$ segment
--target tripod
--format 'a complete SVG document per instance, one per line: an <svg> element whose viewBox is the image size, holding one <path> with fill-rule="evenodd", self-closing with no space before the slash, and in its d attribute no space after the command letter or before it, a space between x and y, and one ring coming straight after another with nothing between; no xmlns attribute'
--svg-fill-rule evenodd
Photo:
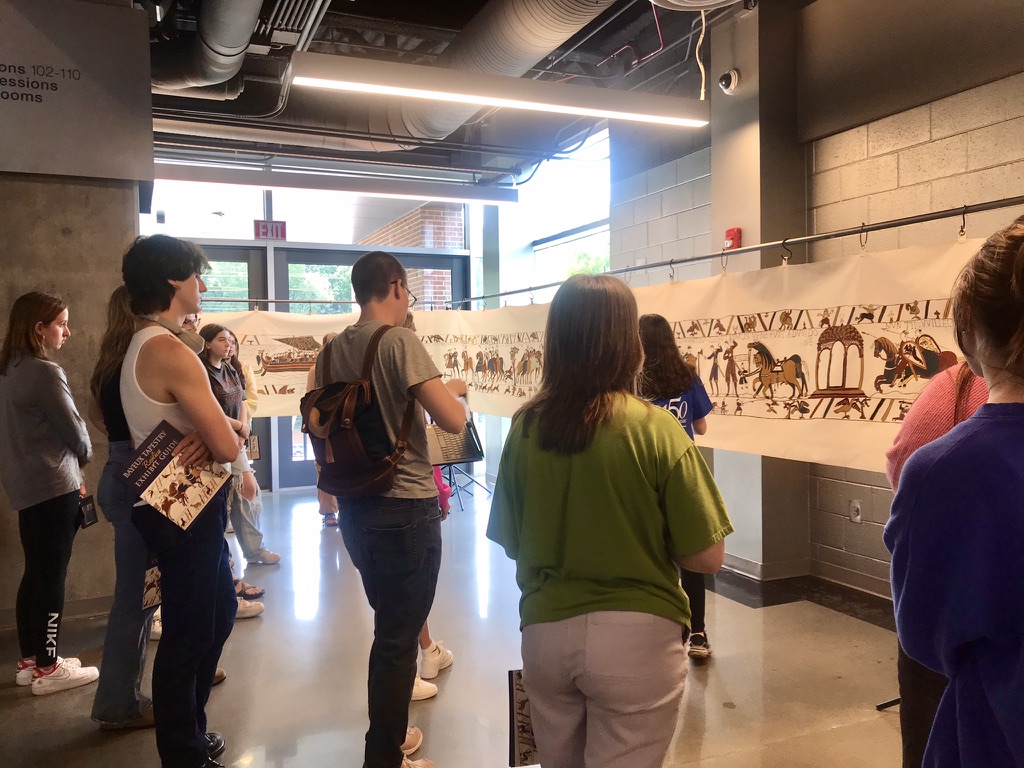
<svg viewBox="0 0 1024 768"><path fill-rule="evenodd" d="M465 470L462 464L452 463L441 465L442 473L447 473L447 481L451 488L453 493L457 498L460 506L460 510L464 510L464 503L462 497L462 492L474 493L473 485L479 486L490 496L491 490L473 475ZM460 484L458 475L460 475L465 479Z"/></svg>

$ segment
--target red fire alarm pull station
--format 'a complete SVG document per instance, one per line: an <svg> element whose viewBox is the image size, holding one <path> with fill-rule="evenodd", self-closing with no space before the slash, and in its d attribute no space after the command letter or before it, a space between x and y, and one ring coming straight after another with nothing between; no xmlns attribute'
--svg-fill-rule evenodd
<svg viewBox="0 0 1024 768"><path fill-rule="evenodd" d="M728 250L740 248L742 245L742 232L741 228L731 228L726 230L723 248L724 250Z"/></svg>

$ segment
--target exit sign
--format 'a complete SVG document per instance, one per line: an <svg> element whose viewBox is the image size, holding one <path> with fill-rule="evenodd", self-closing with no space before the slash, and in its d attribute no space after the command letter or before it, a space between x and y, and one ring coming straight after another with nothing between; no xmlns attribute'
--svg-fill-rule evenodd
<svg viewBox="0 0 1024 768"><path fill-rule="evenodd" d="M281 221L254 220L254 239L261 240L278 240L282 241L286 240L286 223Z"/></svg>

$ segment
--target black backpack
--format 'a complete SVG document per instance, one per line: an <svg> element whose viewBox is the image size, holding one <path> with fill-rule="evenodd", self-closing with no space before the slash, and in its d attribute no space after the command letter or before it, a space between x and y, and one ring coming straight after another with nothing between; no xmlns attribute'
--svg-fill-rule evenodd
<svg viewBox="0 0 1024 768"><path fill-rule="evenodd" d="M324 347L316 362L325 384L305 394L300 404L303 432L309 435L316 461L321 466L317 487L327 493L343 498L355 498L382 494L393 487L396 467L406 450L414 413L415 399L410 399L403 418L396 445L392 446L378 402L373 393L372 371L380 340L393 326L384 325L373 334L365 352L361 378L351 382L331 382L331 342Z"/></svg>

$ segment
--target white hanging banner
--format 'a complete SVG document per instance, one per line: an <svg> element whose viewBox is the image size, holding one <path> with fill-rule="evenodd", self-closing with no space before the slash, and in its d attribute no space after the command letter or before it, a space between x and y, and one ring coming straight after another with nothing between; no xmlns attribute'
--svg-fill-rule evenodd
<svg viewBox="0 0 1024 768"><path fill-rule="evenodd" d="M710 447L875 471L884 471L884 454L916 396L936 373L956 364L959 358L952 325L950 291L960 269L984 241L978 240L946 247L919 248L754 271L635 289L640 313L659 313L673 325L681 352L695 365L716 408L707 432L698 442ZM415 313L416 329L446 380L456 376L467 381L472 409L484 413L510 417L539 387L543 371L543 346L547 304L493 310ZM323 335L354 322L355 314L310 316L273 312L243 312L203 317L231 328L239 338L242 358L252 366L260 394L259 416L297 415L307 370L316 358Z"/></svg>

